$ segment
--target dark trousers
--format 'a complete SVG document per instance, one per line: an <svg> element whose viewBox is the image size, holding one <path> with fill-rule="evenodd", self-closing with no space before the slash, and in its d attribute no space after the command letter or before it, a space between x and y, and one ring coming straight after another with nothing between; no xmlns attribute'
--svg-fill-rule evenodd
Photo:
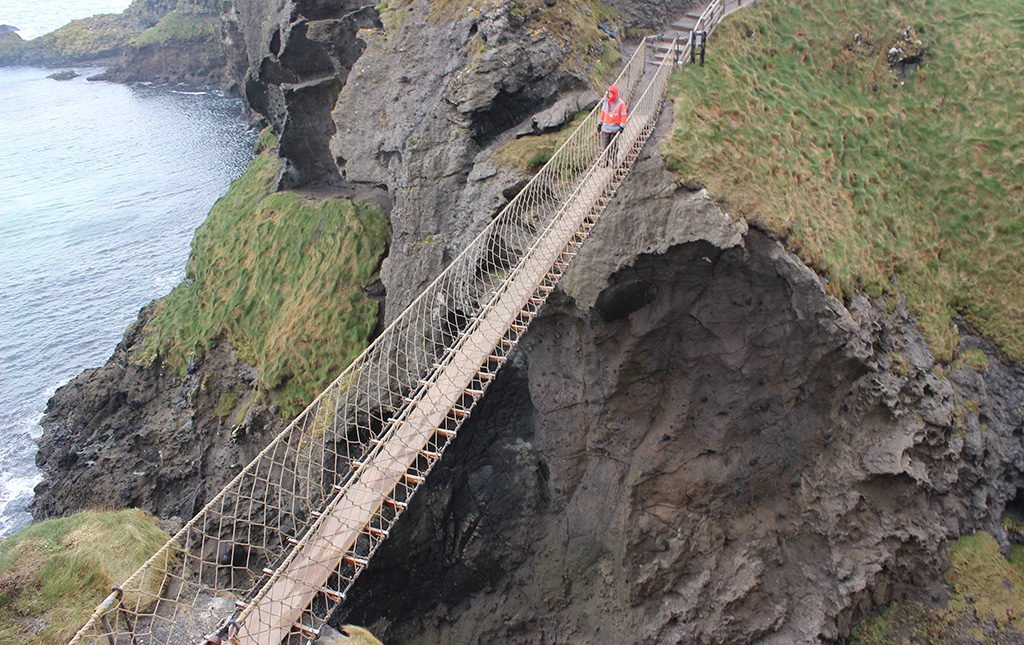
<svg viewBox="0 0 1024 645"><path fill-rule="evenodd" d="M614 132L610 133L601 131L602 149L608 148L608 162L612 165L617 165L617 147L618 149L616 138L619 132Z"/></svg>

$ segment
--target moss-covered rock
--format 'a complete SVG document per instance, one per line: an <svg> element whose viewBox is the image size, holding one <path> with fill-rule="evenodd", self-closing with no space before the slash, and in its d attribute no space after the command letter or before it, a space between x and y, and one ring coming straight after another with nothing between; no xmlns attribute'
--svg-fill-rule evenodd
<svg viewBox="0 0 1024 645"><path fill-rule="evenodd" d="M72 70L65 70L53 73L47 76L47 78L55 80L62 81L71 80L80 76L78 73Z"/></svg>
<svg viewBox="0 0 1024 645"><path fill-rule="evenodd" d="M990 533L980 532L962 538L952 545L949 556L950 567L945 578L950 598L943 607L929 607L913 602L895 603L876 616L858 625L851 634L851 642L863 645L880 645L898 643L1020 642L1024 635L1024 546L1012 546L1008 559L1001 552L998 544Z"/></svg>

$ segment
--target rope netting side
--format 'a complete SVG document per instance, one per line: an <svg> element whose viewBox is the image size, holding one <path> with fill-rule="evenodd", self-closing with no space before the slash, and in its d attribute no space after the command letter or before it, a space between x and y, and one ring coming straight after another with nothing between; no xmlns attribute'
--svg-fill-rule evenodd
<svg viewBox="0 0 1024 645"><path fill-rule="evenodd" d="M564 249L577 235L584 217L601 201L623 166L595 172L607 157L596 129L596 107L524 189L352 364L214 498L118 589L116 601L100 606L72 642L181 643L213 632L219 623L260 642L277 642L292 635L308 636L327 620L455 433L572 257ZM624 96L633 96L644 74L643 42L617 79ZM637 140L641 120L639 103L618 145ZM352 501L356 493L364 494L364 509ZM346 543L336 544L339 533L350 535Z"/></svg>

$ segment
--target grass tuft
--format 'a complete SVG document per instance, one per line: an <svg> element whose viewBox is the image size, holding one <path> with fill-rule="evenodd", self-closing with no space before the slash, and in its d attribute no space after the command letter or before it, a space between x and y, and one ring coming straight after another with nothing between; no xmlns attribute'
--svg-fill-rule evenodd
<svg viewBox="0 0 1024 645"><path fill-rule="evenodd" d="M537 135L529 135L512 140L503 145L495 156L495 161L501 165L529 172L537 171L551 158L554 153L572 134L587 117L590 111L581 111L569 122L557 130Z"/></svg>
<svg viewBox="0 0 1024 645"><path fill-rule="evenodd" d="M143 345L133 356L134 362L149 363L160 357L182 374L191 360L204 354L218 339L226 338L244 360L258 368L257 387L273 395L286 415L296 414L364 349L377 320L377 303L362 290L377 279L379 264L389 239L388 220L375 204L333 198L318 200L273 191L282 164L263 136L259 142L263 150L245 173L213 207L207 220L195 233L185 281L159 302L145 328Z"/></svg>
<svg viewBox="0 0 1024 645"><path fill-rule="evenodd" d="M0 643L66 643L87 620L96 606L110 593L112 585L121 583L169 539L154 517L138 509L120 511L79 513L70 517L51 519L27 527L11 537L0 541ZM163 573L157 572L147 592L155 593Z"/></svg>
<svg viewBox="0 0 1024 645"><path fill-rule="evenodd" d="M216 407L215 405L214 415L219 418L224 418L229 416L234 410L240 398L238 394L230 391L226 391L220 395Z"/></svg>
<svg viewBox="0 0 1024 645"><path fill-rule="evenodd" d="M975 348L970 348L961 352L954 364L957 368L967 367L977 372L984 372L988 367L988 359L986 355L982 350Z"/></svg>
<svg viewBox="0 0 1024 645"><path fill-rule="evenodd" d="M1018 126L1023 101L1024 47L1017 3L1010 0L967 0L957 3L917 0L895 3L878 0L767 0L727 19L716 32L706 67L688 66L672 78L671 92L675 99L675 132L663 144L669 167L684 178L700 181L737 213L779 234L803 259L827 276L833 294L902 292L938 359L951 361L959 340L953 320L958 312L1017 361L1024 360L1024 209L1024 130ZM924 62L902 82L889 67L886 52L913 25L927 47Z"/></svg>
<svg viewBox="0 0 1024 645"><path fill-rule="evenodd" d="M162 45L173 41L182 42L207 41L218 39L221 33L221 21L219 15L205 15L177 9L166 15L155 25L144 31L132 40L131 44L137 46Z"/></svg>
<svg viewBox="0 0 1024 645"><path fill-rule="evenodd" d="M954 642L970 640L973 632L982 627L992 642L1014 642L1024 631L1024 546L1012 546L1009 559L1003 556L995 539L988 533L980 532L973 535L963 537L953 544L949 553L950 567L946 575L946 583L950 591L950 599L945 607L929 608L913 602L895 602L876 616L860 623L852 630L850 642L856 645L880 645L897 642ZM993 625L996 633L990 633Z"/></svg>

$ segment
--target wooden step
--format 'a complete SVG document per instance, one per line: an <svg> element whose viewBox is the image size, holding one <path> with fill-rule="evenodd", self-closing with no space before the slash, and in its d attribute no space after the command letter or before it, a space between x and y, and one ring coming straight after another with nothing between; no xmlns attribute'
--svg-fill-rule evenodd
<svg viewBox="0 0 1024 645"><path fill-rule="evenodd" d="M357 568L364 568L368 563L368 559L351 554L345 554L342 558L342 562L343 562Z"/></svg>
<svg viewBox="0 0 1024 645"><path fill-rule="evenodd" d="M317 640L320 635L320 631L296 621L294 624L294 630L306 638L313 641Z"/></svg>
<svg viewBox="0 0 1024 645"><path fill-rule="evenodd" d="M652 45L652 52L663 52L672 51L672 40L666 41L655 41Z"/></svg>
<svg viewBox="0 0 1024 645"><path fill-rule="evenodd" d="M334 602L339 603L345 600L346 596L343 592L325 587L320 587L317 591L331 599Z"/></svg>

